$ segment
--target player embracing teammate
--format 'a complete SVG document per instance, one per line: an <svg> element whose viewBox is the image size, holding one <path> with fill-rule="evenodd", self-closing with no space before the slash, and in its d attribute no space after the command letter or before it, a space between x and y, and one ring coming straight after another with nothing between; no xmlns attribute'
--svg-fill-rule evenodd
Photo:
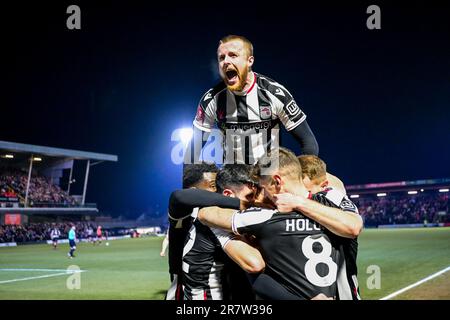
<svg viewBox="0 0 450 320"><path fill-rule="evenodd" d="M195 141L205 141L215 124L223 134L224 163L234 165L240 163L255 165L256 179L251 182L255 190L252 200L239 199L239 205L221 205L219 199L208 203L197 199L213 198L204 194L199 198L192 196L183 207L189 218L191 229L184 242L183 259L177 257L183 268L182 285L178 284L177 297L188 299L225 299L223 284L217 274L224 262L224 252L235 237L258 250L247 255L259 268L249 268L257 274L246 278L257 297L264 299L360 299L356 275L357 238L364 225L356 207L345 194L345 188L340 180L327 172L323 161L316 157L318 153L318 144L306 121L306 115L298 106L289 91L279 83L252 70L254 62L253 45L245 37L232 35L221 39L217 52L218 66L222 81L204 94L200 101L194 123L194 138L185 155L185 165L199 159L198 147L196 154ZM313 165L303 171L301 161L289 150L278 147L278 131L280 124L299 141L302 154L312 154L314 158L302 159ZM226 252L245 272L248 266L239 259L239 248L235 259ZM258 254L262 257L264 261L258 261ZM319 176L315 169L322 169ZM219 228L227 233L219 233Z"/></svg>

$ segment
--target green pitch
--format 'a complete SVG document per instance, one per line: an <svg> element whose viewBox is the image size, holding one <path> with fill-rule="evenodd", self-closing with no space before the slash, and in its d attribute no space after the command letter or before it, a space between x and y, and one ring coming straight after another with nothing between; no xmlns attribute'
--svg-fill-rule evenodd
<svg viewBox="0 0 450 320"><path fill-rule="evenodd" d="M49 245L30 245L0 249L0 299L163 299L165 292L169 285L167 258L160 258L159 253L163 238L143 238L109 241L110 245L95 246L85 243L79 244L75 259L67 259L68 244L61 244L56 251ZM359 239L360 247L358 260L359 270L359 282L363 299L379 299L418 281L445 268L450 266L450 228L434 228L428 229L376 230L365 230ZM402 299L414 299L429 298L450 299L450 271L396 297ZM71 265L75 265L85 272L76 274L79 278L80 289L67 289L67 282L74 274L66 274L65 270ZM379 289L367 287L367 278L372 285L377 284L370 278L374 273L367 273L368 266L378 266L381 274Z"/></svg>

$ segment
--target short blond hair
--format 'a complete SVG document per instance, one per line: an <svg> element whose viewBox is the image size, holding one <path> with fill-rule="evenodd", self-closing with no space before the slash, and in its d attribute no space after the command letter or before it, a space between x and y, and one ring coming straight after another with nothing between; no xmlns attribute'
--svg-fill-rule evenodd
<svg viewBox="0 0 450 320"><path fill-rule="evenodd" d="M301 165L302 169L302 176L304 179L306 175L311 181L316 180L322 179L326 177L326 164L323 160L318 157L314 155L302 155L297 157Z"/></svg>
<svg viewBox="0 0 450 320"><path fill-rule="evenodd" d="M266 166L263 164L269 164L272 160L277 159L278 161L278 168L268 168L269 171L266 171L264 175L268 175L268 173L274 170L278 170L279 174L286 177L290 177L293 180L298 181L302 181L302 167L300 162L296 156L292 151L288 149L283 147L279 147L278 149L271 150L270 155L264 155L258 162L258 164L262 169Z"/></svg>
<svg viewBox="0 0 450 320"><path fill-rule="evenodd" d="M237 35L227 35L220 40L219 44L226 43L235 40L240 40L243 42L245 51L246 51L247 55L247 57L253 56L253 46L252 44L246 37Z"/></svg>

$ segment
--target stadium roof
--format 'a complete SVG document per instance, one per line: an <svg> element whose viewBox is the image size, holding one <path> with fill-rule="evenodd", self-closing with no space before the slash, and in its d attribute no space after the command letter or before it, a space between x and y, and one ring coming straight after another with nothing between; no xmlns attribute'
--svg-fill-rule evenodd
<svg viewBox="0 0 450 320"><path fill-rule="evenodd" d="M98 214L99 210L97 208L87 207L81 207L59 208L58 207L52 208L32 208L16 207L14 208L0 208L0 213L11 214L21 214L34 215L32 214L39 215L62 215L60 214L69 215L81 215L88 214L93 215Z"/></svg>
<svg viewBox="0 0 450 320"><path fill-rule="evenodd" d="M422 186L433 186L446 185L450 185L450 178L443 178L441 179L432 179L409 181L390 182L382 183L374 183L359 185L354 185L346 186L346 190L362 190L366 189L395 188L404 188Z"/></svg>
<svg viewBox="0 0 450 320"><path fill-rule="evenodd" d="M114 155L98 153L83 151L66 149L50 147L26 144L11 142L4 141L0 141L0 150L5 150L10 152L23 153L31 153L37 155L43 155L55 157L66 157L75 159L80 160L87 160L110 161L117 162L118 160L117 155Z"/></svg>

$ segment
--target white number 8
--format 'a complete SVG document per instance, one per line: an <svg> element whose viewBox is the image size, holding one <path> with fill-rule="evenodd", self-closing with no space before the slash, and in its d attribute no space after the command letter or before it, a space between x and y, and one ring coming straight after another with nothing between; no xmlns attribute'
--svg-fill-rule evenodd
<svg viewBox="0 0 450 320"><path fill-rule="evenodd" d="M336 281L337 273L337 264L333 261L331 257L332 249L330 242L326 240L323 236L315 239L311 236L307 236L302 243L302 249L303 253L308 260L305 266L305 273L307 278L309 282L316 286L321 287L328 287ZM324 276L320 276L316 271L316 267L318 263L323 263L327 265L329 270L328 274ZM319 254L313 251L313 244L318 241L322 246L322 250Z"/></svg>

